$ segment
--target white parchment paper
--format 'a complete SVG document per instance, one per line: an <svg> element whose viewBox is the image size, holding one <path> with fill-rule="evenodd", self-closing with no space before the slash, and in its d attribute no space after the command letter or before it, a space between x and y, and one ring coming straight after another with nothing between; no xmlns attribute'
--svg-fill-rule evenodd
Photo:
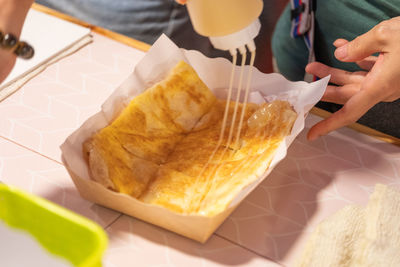
<svg viewBox="0 0 400 267"><path fill-rule="evenodd" d="M133 72L111 95L102 106L102 111L92 116L78 129L70 135L61 147L63 159L77 176L90 180L88 167L83 157L82 150L82 143L93 134L110 123L133 98L164 78L169 71L182 59L193 67L206 85L220 98L225 97L229 82L232 63L226 59L220 58L211 59L196 51L179 49L167 36L162 35L154 44L144 57L136 66ZM294 108L298 115L291 133L280 146L267 172L251 185L244 188L231 204L231 206L237 204L263 180L286 154L287 149L296 136L303 130L305 117L308 112L321 98L329 81L329 76L313 83L299 82L290 82L281 75L276 73L266 74L262 73L253 67L251 86L250 102L258 103L278 99L289 101ZM236 79L239 75L240 66L236 70ZM250 66L246 66L245 76ZM231 96L237 96L234 92Z"/></svg>

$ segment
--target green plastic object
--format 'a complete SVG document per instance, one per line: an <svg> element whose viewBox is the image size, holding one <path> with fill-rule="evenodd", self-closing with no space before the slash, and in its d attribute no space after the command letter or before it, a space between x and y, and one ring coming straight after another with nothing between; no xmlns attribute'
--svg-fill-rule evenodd
<svg viewBox="0 0 400 267"><path fill-rule="evenodd" d="M52 254L63 258L70 262L73 266L86 267L98 267L102 266L102 256L107 246L107 237L103 229L93 222L64 208L44 199L24 192L12 187L0 183L0 219L11 227L27 231L47 250Z"/></svg>

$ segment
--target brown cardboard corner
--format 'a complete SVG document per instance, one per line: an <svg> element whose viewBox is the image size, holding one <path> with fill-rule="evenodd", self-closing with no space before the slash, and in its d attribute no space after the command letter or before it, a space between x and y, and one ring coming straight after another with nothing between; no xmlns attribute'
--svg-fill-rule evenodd
<svg viewBox="0 0 400 267"><path fill-rule="evenodd" d="M220 213L212 217L201 216L197 215L185 215L176 213L163 207L153 205L142 202L128 195L123 194L111 191L100 184L94 181L82 178L78 176L71 170L63 157L63 162L81 196L85 199L98 204L115 210L166 229L202 243L206 242L214 232L237 206L231 207Z"/></svg>

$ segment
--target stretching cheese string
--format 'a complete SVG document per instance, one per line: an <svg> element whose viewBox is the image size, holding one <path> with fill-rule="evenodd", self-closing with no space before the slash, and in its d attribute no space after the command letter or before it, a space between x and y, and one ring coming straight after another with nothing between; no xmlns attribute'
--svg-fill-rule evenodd
<svg viewBox="0 0 400 267"><path fill-rule="evenodd" d="M276 131L277 126L273 124L273 128L267 128L259 129L254 137L255 138L260 137L260 132L264 132L263 133L261 140L268 141L266 142L268 143L264 144L265 150L259 153L258 154L255 159L252 155L248 156L247 159L243 159L236 167L234 167L230 175L231 175L233 179L235 176L234 174L241 171L245 166L250 170L254 168L264 156L265 151L270 150L271 150L271 140L266 140L267 137L271 136L274 131ZM205 196L199 206L199 213L202 214L201 209L202 211L205 207L209 203L203 200L205 200L207 196ZM216 189L214 185L207 193L207 194L211 193L211 197L213 194L211 192ZM220 166L214 175L213 179L217 174L221 166ZM256 178L260 177L255 173L256 177L254 178ZM272 162L270 161L269 160L268 165ZM278 146L280 142L276 144ZM214 179L212 183L215 183ZM247 164L252 163L249 165ZM257 152L254 153L257 154ZM271 157L271 155L268 156ZM206 214L206 212L203 213Z"/></svg>
<svg viewBox="0 0 400 267"><path fill-rule="evenodd" d="M242 85L244 69L245 64L246 60L246 53L242 53L242 57L240 73L239 80L236 97L235 102L234 111L232 117L232 121L228 137L227 147L226 145L223 153L220 158L219 162L221 161L227 149L230 147L233 133L236 120L237 112L239 104L240 97L242 89ZM229 103L226 104L229 105Z"/></svg>
<svg viewBox="0 0 400 267"><path fill-rule="evenodd" d="M252 71L255 59L255 56L256 54L254 49L251 53L250 66L248 71L247 82L245 92L245 96L244 98L242 110L239 123L234 147L238 147L239 145L240 136L243 122L245 113L246 107L248 100L249 91L251 83L252 77Z"/></svg>
<svg viewBox="0 0 400 267"><path fill-rule="evenodd" d="M209 192L214 190L215 184L215 176L221 166L219 166L221 163L225 154L229 148L231 144L234 130L236 122L237 113L242 89L243 77L244 69L247 57L246 51L241 53L242 56L240 73L235 102L235 105L232 117L231 125L228 137L227 144L224 149L218 160L218 164L215 165L212 170L209 174L206 179L206 185L205 192ZM196 180L197 182L211 162L222 143L224 137L229 109L232 91L232 85L234 73L234 69L232 70L225 111L220 134L218 142L213 152L210 156L207 162L203 167L201 171ZM252 68L254 64L255 56L255 49L251 53L250 65L248 73L243 106L237 131L237 137L236 135L235 145L238 145L246 107L252 76ZM199 212L199 210L203 201L206 196L205 193L201 199L200 199L197 211ZM236 53L233 58L233 69L236 64ZM211 179L211 185L209 184Z"/></svg>
<svg viewBox="0 0 400 267"><path fill-rule="evenodd" d="M221 167L221 162L222 162L226 152L231 145L232 141L232 137L235 126L240 97L242 89L242 85L244 69L245 64L246 60L246 53L242 53L242 58L240 74L236 97L235 102L234 112L233 112L231 125L228 137L227 145L225 146L223 151L217 163L207 177L206 182L207 187L206 192L208 193L214 190L216 185L215 177ZM251 83L252 75L252 69L254 64L255 54L255 50L251 51L251 56L248 76L247 77L246 89L244 99L244 103L242 107L241 118L240 116L241 121L239 123L237 133L239 134L236 137L235 145L239 145L239 139L245 113L246 105L248 98L249 88ZM200 201L198 212L202 213L201 212L202 203L206 196L206 193ZM210 184L211 179L211 186ZM226 104L229 105L229 103Z"/></svg>
<svg viewBox="0 0 400 267"><path fill-rule="evenodd" d="M231 99L232 93L233 84L235 75L235 70L237 59L237 55L236 53L232 55L232 67L230 77L229 86L227 95L226 100L226 104L222 123L222 127L220 133L219 139L217 143L206 164L205 164L197 177L195 183L197 187L199 181L207 167L209 166L215 155L222 143L226 127L229 111L229 104ZM192 206L192 204L194 200L194 196L190 201Z"/></svg>

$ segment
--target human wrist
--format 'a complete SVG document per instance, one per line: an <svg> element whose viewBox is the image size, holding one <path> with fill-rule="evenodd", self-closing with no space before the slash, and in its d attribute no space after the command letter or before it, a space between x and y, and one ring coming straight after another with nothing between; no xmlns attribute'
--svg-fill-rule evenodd
<svg viewBox="0 0 400 267"><path fill-rule="evenodd" d="M11 0L0 0L0 30L6 33L10 33L14 35L18 38L20 36L25 19L25 18L30 7L34 0L17 0L19 1Z"/></svg>
<svg viewBox="0 0 400 267"><path fill-rule="evenodd" d="M15 63L16 59L16 55L13 53L9 53L8 51L1 49L0 50L0 85L5 78L6 78L13 67Z"/></svg>
<svg viewBox="0 0 400 267"><path fill-rule="evenodd" d="M16 55L22 58L26 59L30 59L34 54L34 49L27 43L19 40L23 25L28 11L33 1L34 0L0 0L0 43L1 57L4 62L9 61L6 59L13 59ZM12 54L8 56L5 52Z"/></svg>

